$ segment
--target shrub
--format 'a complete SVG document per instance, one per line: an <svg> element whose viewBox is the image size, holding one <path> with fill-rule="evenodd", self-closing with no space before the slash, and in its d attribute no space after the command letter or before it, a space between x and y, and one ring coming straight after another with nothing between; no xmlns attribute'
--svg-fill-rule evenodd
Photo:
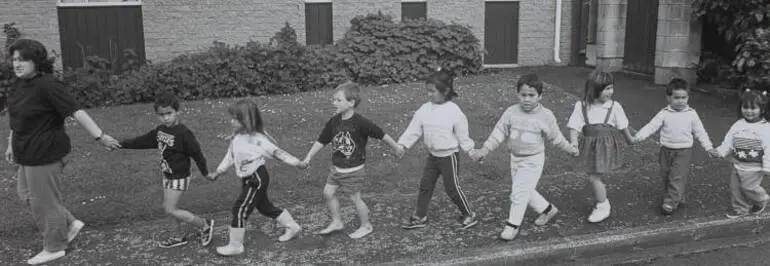
<svg viewBox="0 0 770 266"><path fill-rule="evenodd" d="M358 82L365 84L399 83L421 79L440 66L455 71L457 75L478 73L481 69L481 54L479 41L467 27L455 24L446 24L440 21L431 19L425 20L406 20L399 23L394 23L391 18L380 13L363 16L358 16L351 21L351 27L342 40L337 43L337 48L342 61L351 77Z"/></svg>
<svg viewBox="0 0 770 266"><path fill-rule="evenodd" d="M727 73L726 79L730 81L733 88L766 88L770 85L770 81L767 77L770 73L770 62L768 40L770 36L767 32L770 27L769 15L770 17L770 7L762 1L705 0L695 0L693 4L695 15L704 18L710 23L717 26L717 30L725 39L726 43L734 43L736 55L729 64L730 69ZM724 73L716 70L716 74Z"/></svg>

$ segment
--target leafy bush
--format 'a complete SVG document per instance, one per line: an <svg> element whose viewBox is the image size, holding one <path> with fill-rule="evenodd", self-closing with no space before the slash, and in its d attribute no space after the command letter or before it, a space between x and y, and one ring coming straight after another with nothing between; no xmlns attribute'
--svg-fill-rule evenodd
<svg viewBox="0 0 770 266"><path fill-rule="evenodd" d="M770 73L770 62L768 40L770 36L767 32L770 27L770 6L766 5L765 1L703 0L696 0L693 4L695 15L703 18L717 26L718 32L724 37L726 42L735 44L736 55L729 64L730 70L726 72L726 79L730 81L733 88L766 88L770 85L770 81L767 77ZM716 74L725 73L717 71ZM716 67L717 70L723 67Z"/></svg>
<svg viewBox="0 0 770 266"><path fill-rule="evenodd" d="M351 27L342 40L336 44L340 57L351 77L358 82L368 84L398 83L421 79L440 66L450 69L458 74L475 74L481 70L481 54L479 41L467 27L455 24L446 24L440 21L431 19L423 20L406 20L399 23L394 23L391 18L380 13L363 16L358 16L351 20Z"/></svg>
<svg viewBox="0 0 770 266"><path fill-rule="evenodd" d="M377 14L357 17L351 21L351 28L336 45L316 46L303 46L298 43L296 32L288 23L266 44L252 41L242 45L231 45L216 41L208 50L178 56L167 62L156 64L144 62L130 50L123 51L125 62L119 74L109 60L93 56L84 58L84 66L76 69L66 69L62 78L71 85L71 92L84 107L151 102L158 91L171 91L185 100L301 92L332 88L349 79L365 84L397 83L422 79L439 66L453 70L457 75L478 73L481 69L481 54L478 40L467 27L455 24L448 24L435 20L408 20L395 24L390 17Z"/></svg>

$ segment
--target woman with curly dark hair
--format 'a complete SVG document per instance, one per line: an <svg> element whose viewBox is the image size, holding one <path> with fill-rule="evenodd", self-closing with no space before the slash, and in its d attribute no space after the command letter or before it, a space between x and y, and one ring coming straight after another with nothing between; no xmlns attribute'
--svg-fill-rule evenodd
<svg viewBox="0 0 770 266"><path fill-rule="evenodd" d="M71 151L70 139L65 131L65 118L71 116L99 142L109 149L119 148L119 142L104 133L85 111L80 108L63 83L53 76L53 60L49 59L45 46L38 41L27 39L19 39L12 44L8 50L15 76L8 93L7 103L11 131L9 137L5 158L9 163L17 165L18 191L20 197L31 209L35 222L42 234L44 241L43 250L27 262L32 265L44 263L63 257L68 243L73 240L85 224L73 216L63 204L60 189L60 176L67 161L66 157Z"/></svg>

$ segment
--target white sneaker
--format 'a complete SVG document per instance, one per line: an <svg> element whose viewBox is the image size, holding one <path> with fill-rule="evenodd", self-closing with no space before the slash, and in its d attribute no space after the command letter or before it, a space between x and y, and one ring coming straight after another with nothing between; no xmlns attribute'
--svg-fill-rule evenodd
<svg viewBox="0 0 770 266"><path fill-rule="evenodd" d="M67 242L69 242L73 241L78 234L85 225L84 222L83 222L79 220L75 220L70 226L67 238Z"/></svg>
<svg viewBox="0 0 770 266"><path fill-rule="evenodd" d="M506 222L506 225L505 225L503 230L498 237L498 239L505 241L510 241L514 239L518 234L520 229L509 222Z"/></svg>
<svg viewBox="0 0 770 266"><path fill-rule="evenodd" d="M550 205L551 208L549 212L545 213L541 213L537 218L534 223L539 226L542 226L548 223L558 212L558 207L557 209L555 205Z"/></svg>
<svg viewBox="0 0 770 266"><path fill-rule="evenodd" d="M610 201L606 200L603 202L597 203L597 204L588 218L589 223L597 223L602 221L609 217L611 211L611 207L609 202Z"/></svg>
<svg viewBox="0 0 770 266"><path fill-rule="evenodd" d="M216 250L219 255L225 256L229 256L238 255L244 253L244 247L243 245L237 246L230 245L226 245L226 246L217 247Z"/></svg>
<svg viewBox="0 0 770 266"><path fill-rule="evenodd" d="M51 252L44 250L43 250L35 256L28 260L27 263L31 265L36 265L46 263L60 258L65 256L65 251L63 250L56 252Z"/></svg>

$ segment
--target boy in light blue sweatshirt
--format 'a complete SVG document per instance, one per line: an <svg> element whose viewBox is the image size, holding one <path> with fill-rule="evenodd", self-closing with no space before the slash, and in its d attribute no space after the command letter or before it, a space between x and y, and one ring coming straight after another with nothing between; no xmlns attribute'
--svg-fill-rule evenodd
<svg viewBox="0 0 770 266"><path fill-rule="evenodd" d="M510 197L511 202L508 219L504 228L498 238L507 241L514 239L518 233L526 210L527 205L540 214L535 221L535 225L544 225L555 216L558 210L555 206L547 201L536 189L538 182L542 175L545 157L545 138L555 146L574 156L578 154L577 148L573 147L562 134L552 111L540 104L544 85L536 74L523 75L518 81L516 85L519 102L506 109L481 149L471 151L471 157L475 160L479 160L504 143L510 154L511 179L512 183Z"/></svg>
<svg viewBox="0 0 770 266"><path fill-rule="evenodd" d="M706 151L712 151L713 145L696 111L688 106L689 94L688 83L682 79L676 78L671 80L666 89L667 97L669 104L655 115L650 122L637 132L633 139L635 144L646 139L660 129L660 146L659 161L665 192L661 209L664 215L671 215L684 200L692 153L693 139L697 139Z"/></svg>

